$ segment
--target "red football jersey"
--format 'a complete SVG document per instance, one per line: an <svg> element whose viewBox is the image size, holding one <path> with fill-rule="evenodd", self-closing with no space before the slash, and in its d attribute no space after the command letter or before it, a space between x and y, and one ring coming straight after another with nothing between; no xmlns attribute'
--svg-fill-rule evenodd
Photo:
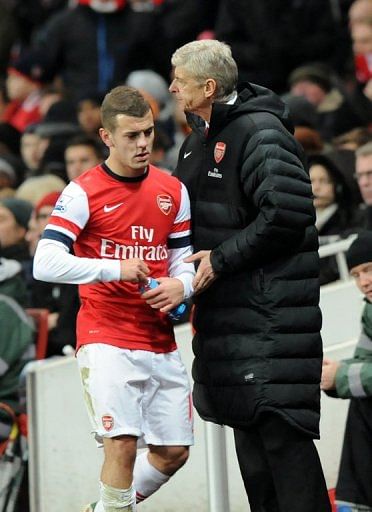
<svg viewBox="0 0 372 512"><path fill-rule="evenodd" d="M150 276L154 278L168 276L169 249L190 246L190 209L186 190L179 180L151 166L145 175L134 178L124 178L112 173L104 163L87 171L67 186L57 202L43 237L59 241L68 246L73 244L74 254L79 257L113 259L141 258L150 267ZM173 329L168 315L152 308L141 298L137 284L120 281L113 281L79 285L81 307L78 315L77 328L78 347L83 344L101 342L124 348L149 350L157 352L167 352L175 349Z"/></svg>

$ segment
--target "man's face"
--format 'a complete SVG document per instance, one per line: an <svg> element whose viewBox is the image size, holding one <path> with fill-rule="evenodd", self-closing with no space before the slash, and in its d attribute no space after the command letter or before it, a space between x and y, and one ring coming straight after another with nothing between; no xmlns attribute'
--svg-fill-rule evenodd
<svg viewBox="0 0 372 512"><path fill-rule="evenodd" d="M96 104L90 100L84 100L79 103L78 110L78 120L80 125L86 133L97 134L100 127L101 127L101 123L100 106Z"/></svg>
<svg viewBox="0 0 372 512"><path fill-rule="evenodd" d="M334 185L327 171L323 165L315 164L311 166L309 171L313 194L314 196L314 204L315 208L323 209L327 207L332 204L335 200Z"/></svg>
<svg viewBox="0 0 372 512"><path fill-rule="evenodd" d="M22 158L28 169L32 170L36 170L38 167L40 162L39 153L39 147L40 139L37 134L29 133L24 133L21 138L21 154Z"/></svg>
<svg viewBox="0 0 372 512"><path fill-rule="evenodd" d="M103 161L98 158L94 150L91 146L80 144L82 145L71 146L66 148L65 153L65 157L66 169L67 175L70 181L76 178L81 175L84 171L97 165Z"/></svg>
<svg viewBox="0 0 372 512"><path fill-rule="evenodd" d="M202 112L211 107L211 100L205 96L204 83L201 83L191 76L188 71L181 67L176 67L174 71L174 78L168 90L175 95L177 101L184 112L191 112L200 115Z"/></svg>
<svg viewBox="0 0 372 512"><path fill-rule="evenodd" d="M320 86L312 82L305 80L296 83L292 86L290 91L292 95L305 97L312 105L317 106L325 99L326 93Z"/></svg>
<svg viewBox="0 0 372 512"><path fill-rule="evenodd" d="M372 154L364 156L358 156L356 160L356 177L363 200L367 206L372 206Z"/></svg>
<svg viewBox="0 0 372 512"><path fill-rule="evenodd" d="M25 100L30 93L38 87L34 83L23 76L21 74L10 72L6 80L6 85L8 96L10 100L17 100L21 101Z"/></svg>
<svg viewBox="0 0 372 512"><path fill-rule="evenodd" d="M0 205L0 245L5 248L20 243L24 238L26 231L26 229L22 227L16 222L15 218L9 209L4 206Z"/></svg>
<svg viewBox="0 0 372 512"><path fill-rule="evenodd" d="M361 292L362 292L369 301L372 301L372 261L357 266L352 268L350 272L351 276L354 277L356 283Z"/></svg>
<svg viewBox="0 0 372 512"><path fill-rule="evenodd" d="M365 54L372 53L372 26L366 23L357 23L352 26L351 35L353 43L353 52L356 54Z"/></svg>
<svg viewBox="0 0 372 512"><path fill-rule="evenodd" d="M111 132L102 127L100 134L103 141L110 150L110 165L116 167L112 170L128 176L137 176L142 175L150 162L150 156L152 149L154 137L154 124L152 112L150 111L143 117L133 117L122 114L117 115L116 120L116 128Z"/></svg>

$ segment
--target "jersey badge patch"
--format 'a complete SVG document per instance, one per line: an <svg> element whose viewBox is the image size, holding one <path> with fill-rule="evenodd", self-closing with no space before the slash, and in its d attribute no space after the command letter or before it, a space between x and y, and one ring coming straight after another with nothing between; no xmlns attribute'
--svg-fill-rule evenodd
<svg viewBox="0 0 372 512"><path fill-rule="evenodd" d="M66 212L68 203L70 203L71 202L73 198L70 196L63 194L58 198L58 199L54 208L53 212Z"/></svg>
<svg viewBox="0 0 372 512"><path fill-rule="evenodd" d="M217 164L220 163L223 158L225 154L226 148L226 144L223 142L217 142L214 149L214 157Z"/></svg>
<svg viewBox="0 0 372 512"><path fill-rule="evenodd" d="M165 194L163 194L157 196L157 202L158 206L162 212L166 215L169 215L172 209L172 200L170 196Z"/></svg>
<svg viewBox="0 0 372 512"><path fill-rule="evenodd" d="M114 420L112 416L110 415L103 415L102 418L102 424L105 430L109 432L110 431L111 431L114 425Z"/></svg>

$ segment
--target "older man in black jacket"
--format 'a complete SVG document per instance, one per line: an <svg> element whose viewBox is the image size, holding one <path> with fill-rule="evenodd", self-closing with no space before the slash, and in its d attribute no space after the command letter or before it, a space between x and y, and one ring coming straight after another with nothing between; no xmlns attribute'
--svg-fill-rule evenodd
<svg viewBox="0 0 372 512"><path fill-rule="evenodd" d="M319 387L322 357L321 316L318 304L319 294L317 238L311 188L301 148L293 137L286 107L270 90L248 83L237 89L237 67L226 44L213 40L188 43L175 52L172 59L175 74L170 89L185 110L192 132L181 147L176 175L187 185L191 200L195 254L187 260L199 264L194 283L196 297L193 377L194 381L194 402L199 413L205 420L233 427L238 458L252 512L329 512L330 508L324 477L312 438L319 438Z"/></svg>

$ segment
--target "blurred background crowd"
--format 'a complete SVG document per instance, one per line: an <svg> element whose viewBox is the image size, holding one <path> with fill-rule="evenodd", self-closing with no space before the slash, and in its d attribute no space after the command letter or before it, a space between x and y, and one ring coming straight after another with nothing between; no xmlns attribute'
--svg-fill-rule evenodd
<svg viewBox="0 0 372 512"><path fill-rule="evenodd" d="M176 48L193 39L215 38L228 43L238 64L241 81L250 81L270 88L282 97L292 115L296 136L308 156L320 242L325 243L372 225L372 41L372 0L29 0L0 0L0 295L12 279L22 277L12 298L23 307L46 308L49 312L48 356L62 354L63 346L75 343L75 318L79 304L76 287L36 282L32 276L32 258L37 243L60 192L69 181L106 158L106 148L97 136L100 125L100 104L105 94L114 86L125 83L141 90L151 104L156 122L156 131L152 162L170 174L175 167L179 148L188 132L184 114L178 110L168 90L172 75L170 59ZM321 285L338 279L337 265L331 257L322 260Z"/></svg>

